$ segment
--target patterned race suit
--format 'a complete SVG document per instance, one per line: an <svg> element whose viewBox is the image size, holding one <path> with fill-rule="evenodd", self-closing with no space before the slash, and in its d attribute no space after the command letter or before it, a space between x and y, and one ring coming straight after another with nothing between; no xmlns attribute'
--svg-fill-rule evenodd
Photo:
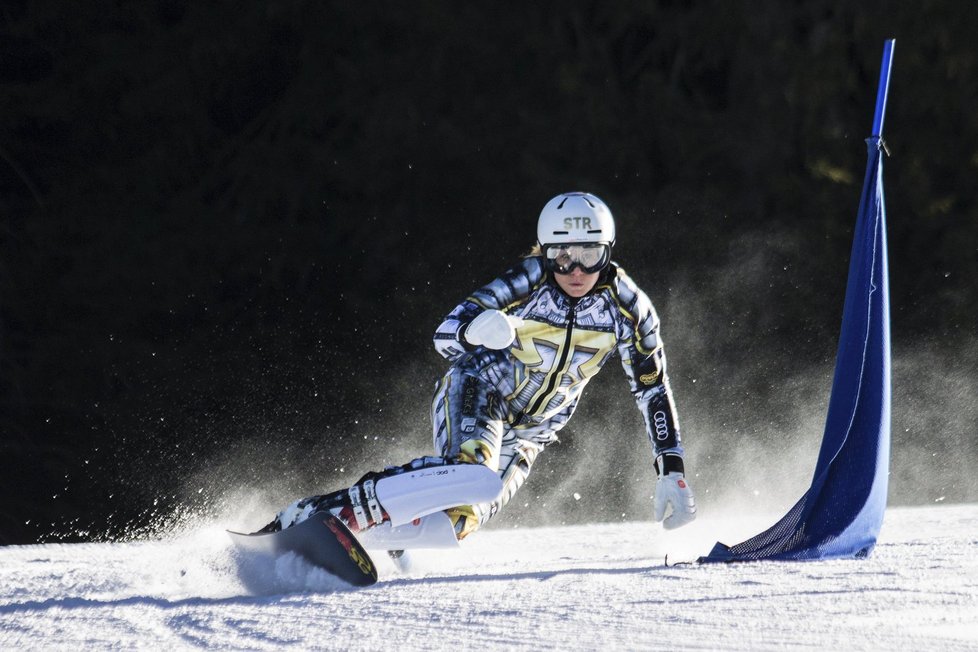
<svg viewBox="0 0 978 652"><path fill-rule="evenodd" d="M448 460L485 464L499 473L505 486L498 502L448 510L460 539L488 520L522 486L539 451L557 439L556 434L572 416L585 385L617 350L656 456L667 453L683 455L674 403L666 374L666 362L658 332L659 321L650 300L615 263L610 264L591 292L578 300L565 295L546 270L543 257L528 257L458 305L435 331L434 344L439 353L453 363L436 388L432 409L435 451ZM464 338L465 328L481 311L495 309L524 319L511 346L502 351L470 346Z"/></svg>
<svg viewBox="0 0 978 652"><path fill-rule="evenodd" d="M458 463L481 463L498 472L503 482L503 492L494 503L456 507L446 510L460 539L479 527L508 502L526 479L539 452L551 442L573 414L584 386L617 351L620 357L637 404L643 416L656 458L669 452L673 464L680 464L683 452L675 409L666 374L666 362L658 332L658 318L648 298L615 263L609 264L590 293L575 300L564 293L545 269L543 257L526 257L520 264L480 289L455 308L435 331L434 347L453 364L437 384L431 410L436 456L420 457L403 466L368 474L349 489L302 499L284 509L261 531L272 531L291 526L321 509L332 509L356 531L371 527L387 518L375 495L375 483L385 476L428 467ZM469 345L463 334L476 315L491 308L523 318L513 343L503 351Z"/></svg>

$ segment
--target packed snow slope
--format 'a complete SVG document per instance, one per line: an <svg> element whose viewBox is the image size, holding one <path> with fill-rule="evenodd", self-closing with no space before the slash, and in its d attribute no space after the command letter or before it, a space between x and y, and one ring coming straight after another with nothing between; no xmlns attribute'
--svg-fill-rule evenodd
<svg viewBox="0 0 978 652"><path fill-rule="evenodd" d="M704 518L681 531L667 532L651 523L585 525L540 529L486 529L458 549L415 556L413 570L401 575L382 557L381 582L367 589L350 590L292 556L265 563L234 551L222 528L244 523L211 524L189 536L157 542L0 547L0 649L280 649L546 649L759 649L792 648L978 650L978 504L889 509L879 544L871 558L858 561L772 562L726 565L675 564L706 552L718 537L732 544L772 523L780 514L723 521Z"/></svg>

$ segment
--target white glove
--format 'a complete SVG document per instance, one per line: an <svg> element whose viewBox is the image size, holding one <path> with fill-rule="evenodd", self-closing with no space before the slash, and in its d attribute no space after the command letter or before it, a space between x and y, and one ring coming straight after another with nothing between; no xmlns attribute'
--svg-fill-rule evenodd
<svg viewBox="0 0 978 652"><path fill-rule="evenodd" d="M663 522L664 529L675 529L691 522L695 519L696 509L693 493L683 474L675 471L660 476L656 483L654 498L654 521ZM671 514L666 518L666 514L668 506L671 506Z"/></svg>
<svg viewBox="0 0 978 652"><path fill-rule="evenodd" d="M490 309L479 314L465 329L464 337L469 344L496 350L504 349L511 345L515 338L515 329L523 325L523 320L518 317L508 315L498 310Z"/></svg>

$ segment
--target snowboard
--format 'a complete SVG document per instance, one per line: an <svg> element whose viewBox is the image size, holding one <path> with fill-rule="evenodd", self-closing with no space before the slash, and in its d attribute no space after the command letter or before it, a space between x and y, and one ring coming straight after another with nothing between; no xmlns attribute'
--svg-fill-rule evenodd
<svg viewBox="0 0 978 652"><path fill-rule="evenodd" d="M350 530L341 520L328 511L313 513L308 519L296 525L277 532L251 534L227 531L235 545L244 550L275 555L280 555L290 552L300 556L309 563L322 569L356 587L373 585L378 578L375 564Z"/></svg>

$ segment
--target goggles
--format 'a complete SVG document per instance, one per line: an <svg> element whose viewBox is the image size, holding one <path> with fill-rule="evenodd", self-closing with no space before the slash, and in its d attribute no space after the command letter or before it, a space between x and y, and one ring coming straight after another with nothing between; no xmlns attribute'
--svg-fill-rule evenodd
<svg viewBox="0 0 978 652"><path fill-rule="evenodd" d="M545 246L544 251L548 267L551 271L561 274L570 274L575 267L579 267L583 272L588 274L600 271L606 267L610 261L611 253L611 247L607 244L557 244Z"/></svg>

